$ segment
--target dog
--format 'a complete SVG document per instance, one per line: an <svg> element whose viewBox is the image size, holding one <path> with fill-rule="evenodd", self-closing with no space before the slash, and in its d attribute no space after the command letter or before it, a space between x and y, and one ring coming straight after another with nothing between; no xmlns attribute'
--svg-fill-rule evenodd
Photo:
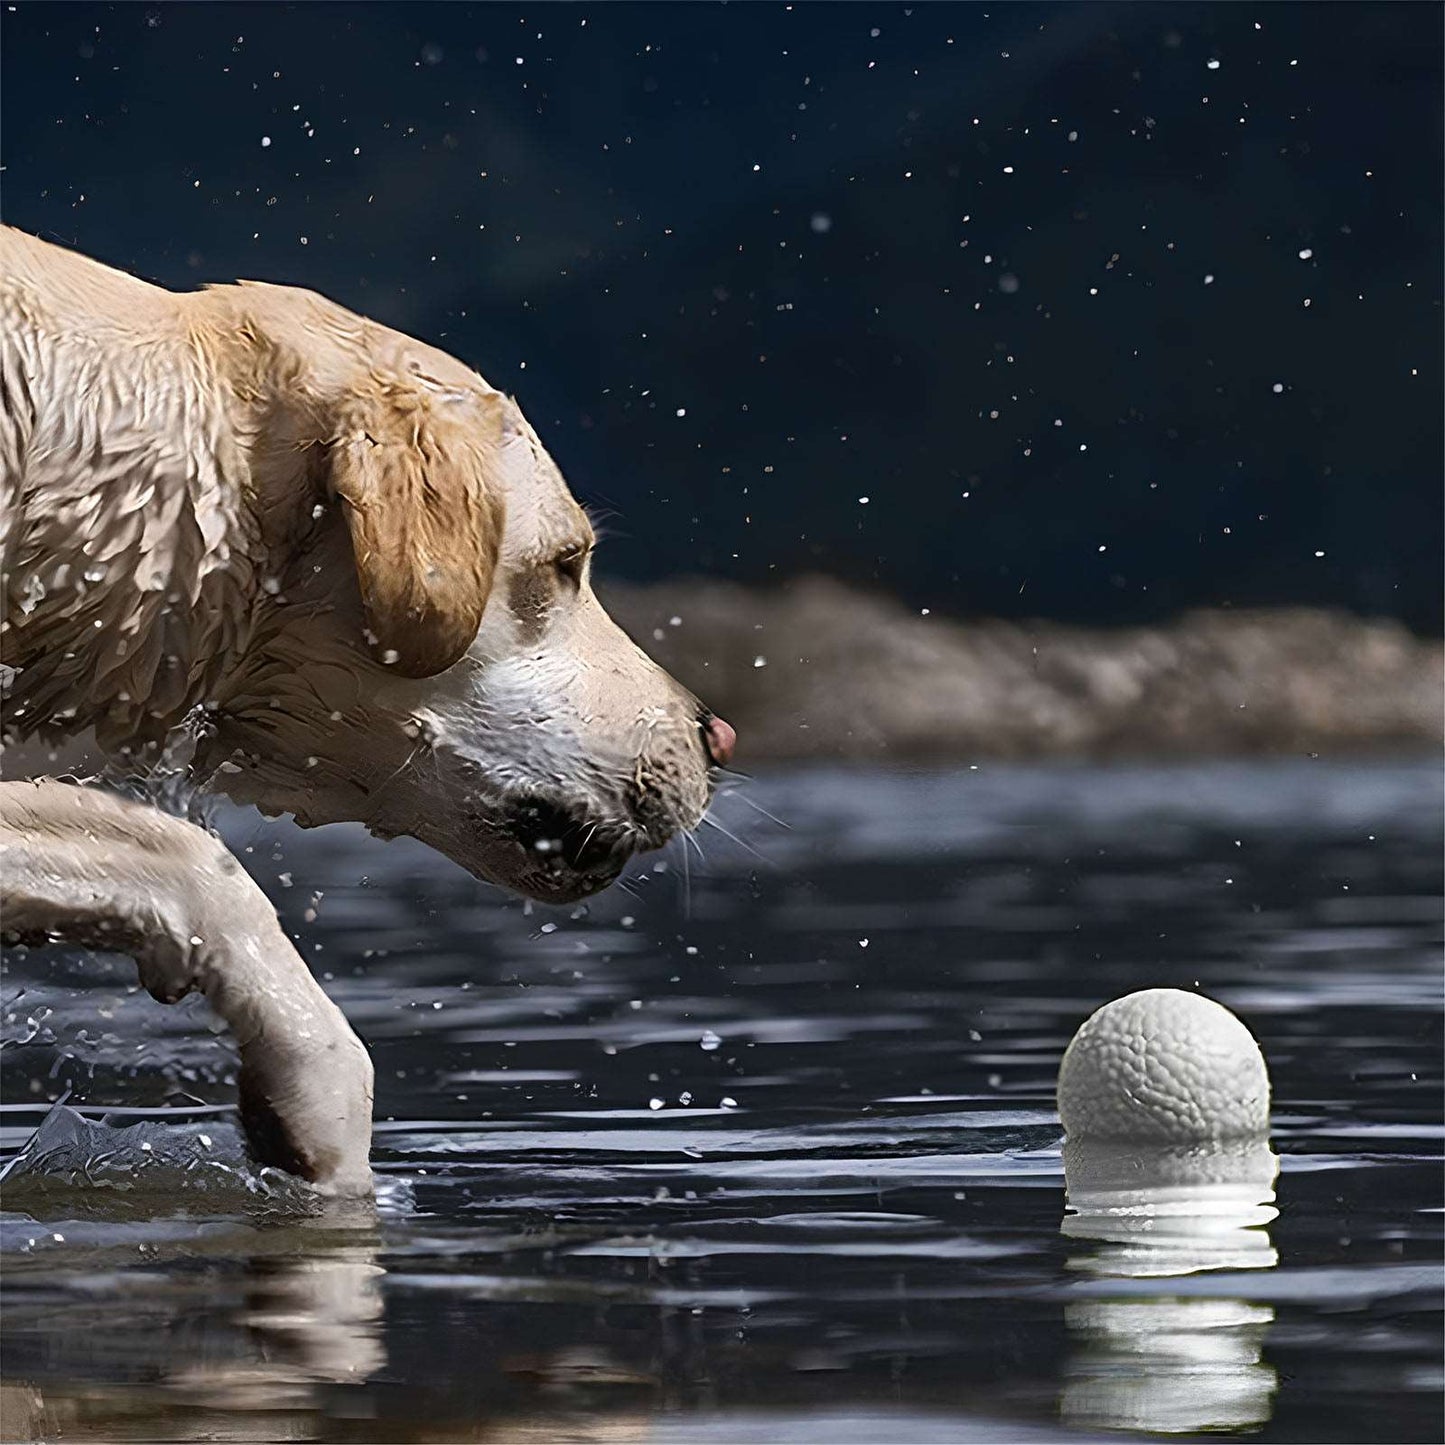
<svg viewBox="0 0 1445 1445"><path fill-rule="evenodd" d="M195 781L306 826L353 820L379 836L413 835L483 879L547 903L574 901L610 884L631 857L697 825L736 743L734 731L650 660L605 613L590 585L594 530L518 405L454 357L305 290L250 281L176 294L11 228L0 228L0 645L6 742L94 735L104 749L141 763L187 727L195 736ZM340 1192L369 1188L371 1073L366 1053L285 939L264 896L204 829L116 796L44 780L0 784L0 924L12 940L64 939L133 952L150 992L167 1002L200 988L238 1035L242 1117L257 1156Z"/></svg>

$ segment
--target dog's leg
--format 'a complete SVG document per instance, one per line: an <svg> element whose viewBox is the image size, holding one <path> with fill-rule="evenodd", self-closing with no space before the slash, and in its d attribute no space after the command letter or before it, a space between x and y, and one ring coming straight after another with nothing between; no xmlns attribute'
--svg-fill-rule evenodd
<svg viewBox="0 0 1445 1445"><path fill-rule="evenodd" d="M197 826L108 794L49 781L0 783L0 927L8 938L34 944L62 942L131 954L139 966L141 981L156 1000L171 1004L197 988L235 1034L240 1054L239 1094L243 1124L258 1161L284 1168L333 1193L368 1192L373 1070L366 1050L286 937L270 903L220 841Z"/></svg>

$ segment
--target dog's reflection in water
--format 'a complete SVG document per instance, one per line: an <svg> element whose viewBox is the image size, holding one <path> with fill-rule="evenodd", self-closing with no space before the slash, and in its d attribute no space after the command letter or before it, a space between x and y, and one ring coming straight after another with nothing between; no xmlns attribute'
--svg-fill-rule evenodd
<svg viewBox="0 0 1445 1445"><path fill-rule="evenodd" d="M1089 1277L1085 1299L1066 1305L1065 1316L1073 1346L1059 1405L1063 1418L1075 1426L1166 1433L1248 1429L1268 1422L1277 1385L1276 1371L1263 1357L1263 1344L1275 1312L1229 1291L1167 1281L1205 1272L1271 1269L1279 1260L1266 1226L1276 1217L1274 1186L1279 1163L1265 1138L1164 1148L1068 1141L1064 1148L1069 1208L1060 1230L1082 1246L1069 1259L1070 1268ZM1138 1282L1159 1280L1157 1289Z"/></svg>
<svg viewBox="0 0 1445 1445"><path fill-rule="evenodd" d="M0 1439L7 1441L228 1440L476 1441L637 1440L647 1435L657 1381L585 1337L562 1349L478 1359L478 1371L504 1377L496 1399L463 1380L464 1407L445 1397L405 1416L388 1409L381 1224L415 1212L407 1182L378 1176L374 1199L328 1199L296 1179L250 1162L239 1129L211 1114L191 1123L145 1121L120 1128L57 1105L6 1168L3 1184L7 1280L39 1285L6 1303L6 1380L0 1387ZM49 1289L61 1257L71 1290ZM592 1393L601 1385L620 1393L599 1409ZM28 1369L33 1338L43 1344L37 1367Z"/></svg>
<svg viewBox="0 0 1445 1445"><path fill-rule="evenodd" d="M324 1392L333 1386L362 1384L385 1368L377 1201L322 1199L297 1180L250 1164L235 1126L213 1119L182 1125L151 1122L115 1127L57 1105L7 1168L3 1186L14 1268L30 1252L40 1268L46 1255L30 1246L52 1242L64 1231L65 1248L93 1255L88 1272L97 1277L139 1258L146 1267L181 1265L174 1277L179 1315L189 1315L184 1298L196 1276L184 1265L241 1262L234 1307L219 1315L207 1310L200 1330L178 1330L170 1363L153 1388L126 1388L6 1382L4 1439L101 1438L129 1419L127 1434L174 1411L198 1423L214 1410L223 1439L308 1438ZM120 1337L102 1350L125 1367L126 1340ZM214 1277L202 1271L200 1288L213 1299ZM400 1203L383 1184L380 1209ZM80 1339L76 1347L90 1353L94 1344Z"/></svg>
<svg viewBox="0 0 1445 1445"><path fill-rule="evenodd" d="M243 1303L232 1318L245 1329L255 1350L253 1359L202 1360L182 1364L167 1377L167 1387L195 1405L229 1411L292 1409L311 1411L317 1385L362 1384L385 1366L386 1356L380 1326L382 1311L380 1281L385 1271L377 1261L376 1237L353 1219L347 1232L357 1237L347 1244L334 1237L315 1248L310 1241L290 1255L258 1255L248 1260ZM317 1223L331 1233L341 1222L331 1218ZM302 1224L294 1232L302 1237L311 1232Z"/></svg>

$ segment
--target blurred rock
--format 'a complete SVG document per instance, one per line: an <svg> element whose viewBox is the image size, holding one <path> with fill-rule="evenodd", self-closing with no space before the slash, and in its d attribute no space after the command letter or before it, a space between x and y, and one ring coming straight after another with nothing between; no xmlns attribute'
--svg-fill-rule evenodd
<svg viewBox="0 0 1445 1445"><path fill-rule="evenodd" d="M1438 747L1442 728L1442 647L1393 623L1316 609L1191 611L1166 626L1116 630L917 615L892 598L868 594L823 577L808 577L768 592L717 581L683 580L647 587L610 583L601 588L604 603L643 647L738 729L740 762L766 757L877 759L1298 753Z"/></svg>

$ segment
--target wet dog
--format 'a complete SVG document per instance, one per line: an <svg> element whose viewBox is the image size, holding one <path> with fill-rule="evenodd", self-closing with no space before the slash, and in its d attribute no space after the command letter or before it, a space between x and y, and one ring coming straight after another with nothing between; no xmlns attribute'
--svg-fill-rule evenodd
<svg viewBox="0 0 1445 1445"><path fill-rule="evenodd" d="M414 835L485 879L547 902L570 901L607 886L632 856L696 825L709 799L713 767L729 760L734 734L625 637L590 590L593 529L519 407L455 358L304 290L249 282L175 294L14 230L0 227L0 659L6 675L5 738L96 736L103 747L144 758L187 720L205 719L193 764L198 781L306 825L358 820L380 836ZM244 1111L257 1150L316 1180L352 1186L364 1174L371 1072L348 1064L330 1104L315 1099L322 1048L348 1058L361 1048L280 933L261 894L204 831L133 803L53 783L0 785L4 929L13 936L78 939L135 952L150 990L168 1000L200 987L242 1036Z"/></svg>

